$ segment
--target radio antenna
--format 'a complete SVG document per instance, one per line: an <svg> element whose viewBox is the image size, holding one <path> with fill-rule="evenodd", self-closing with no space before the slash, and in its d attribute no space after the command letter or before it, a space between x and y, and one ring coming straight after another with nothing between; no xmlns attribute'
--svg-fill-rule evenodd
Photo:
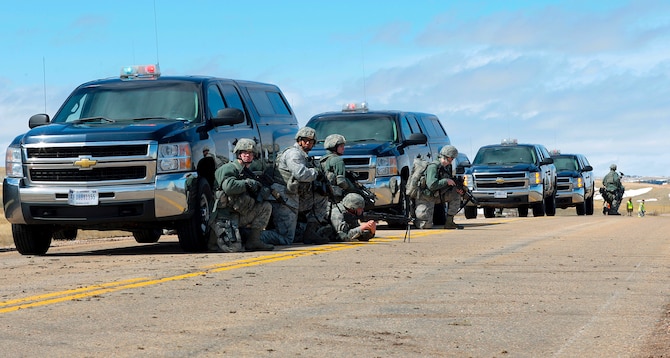
<svg viewBox="0 0 670 358"><path fill-rule="evenodd" d="M159 59L158 40L158 33L157 24L156 5L156 0L154 0L153 5L154 3L154 23L155 31L156 59L156 63L159 64Z"/></svg>
<svg viewBox="0 0 670 358"><path fill-rule="evenodd" d="M43 82L44 102L44 113L48 112L47 111L47 103L46 76L46 71L45 58L43 55Z"/></svg>

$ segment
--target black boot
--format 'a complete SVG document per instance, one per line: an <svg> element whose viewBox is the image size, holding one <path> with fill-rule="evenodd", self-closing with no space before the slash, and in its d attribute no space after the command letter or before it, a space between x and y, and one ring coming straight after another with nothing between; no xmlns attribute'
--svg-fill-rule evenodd
<svg viewBox="0 0 670 358"><path fill-rule="evenodd" d="M261 236L262 229L250 229L246 232L248 232L245 243L245 247L246 251L270 251L274 250L274 245L263 243L260 238Z"/></svg>
<svg viewBox="0 0 670 358"><path fill-rule="evenodd" d="M452 215L447 215L446 217L446 221L444 227L444 229L460 229L458 230L465 228L461 225L459 225L454 222L454 216Z"/></svg>

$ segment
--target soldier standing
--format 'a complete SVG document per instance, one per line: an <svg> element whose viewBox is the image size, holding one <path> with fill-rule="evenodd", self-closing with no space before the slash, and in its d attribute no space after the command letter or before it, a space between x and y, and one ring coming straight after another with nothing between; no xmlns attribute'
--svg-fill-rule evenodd
<svg viewBox="0 0 670 358"><path fill-rule="evenodd" d="M452 173L452 161L458 155L458 151L453 145L445 145L441 150L437 160L429 164L426 169L425 180L425 188L420 189L416 199L415 222L415 226L420 229L428 229L433 227L433 217L435 204L442 203L448 205L445 225L443 229L463 229L463 226L455 224L454 217L460 208L460 200L463 193L462 189L458 189Z"/></svg>
<svg viewBox="0 0 670 358"><path fill-rule="evenodd" d="M625 189L621 182L620 175L616 172L617 168L616 164L611 164L609 173L603 178L603 186L600 190L604 200L609 204L609 208L608 215L620 215L618 211Z"/></svg>
<svg viewBox="0 0 670 358"><path fill-rule="evenodd" d="M273 178L275 183L271 186L284 198L285 203L273 202L273 216L274 229L266 231L262 238L264 242L277 245L292 245L296 238L296 230L298 222L298 213L306 212L307 224L302 239L304 243L327 243L328 241L315 235L319 227L325 223L328 207L328 200L324 193L315 192L317 179L319 172L307 155L316 142L316 133L314 129L309 127L300 128L295 137L296 143L280 153L275 163Z"/></svg>
<svg viewBox="0 0 670 358"><path fill-rule="evenodd" d="M237 159L223 165L215 171L215 188L217 188L217 207L215 215L215 225L212 229L217 235L210 235L208 249L215 251L229 251L221 245L221 235L231 235L231 231L235 232L234 228L239 228L241 238L247 251L267 250L273 250L274 246L263 243L260 238L262 232L268 224L272 211L272 207L270 203L262 199L260 193L262 186L258 181L243 174L244 168L248 168L254 160L256 151L255 142L251 139L242 138L238 140L233 150ZM234 241L235 237L226 237L223 241Z"/></svg>

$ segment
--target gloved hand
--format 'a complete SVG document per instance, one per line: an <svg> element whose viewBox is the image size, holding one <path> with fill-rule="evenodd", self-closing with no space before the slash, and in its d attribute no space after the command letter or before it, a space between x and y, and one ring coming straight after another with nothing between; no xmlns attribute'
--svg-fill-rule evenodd
<svg viewBox="0 0 670 358"><path fill-rule="evenodd" d="M360 227L362 231L369 231L374 235L376 232L376 222L372 220L362 223Z"/></svg>
<svg viewBox="0 0 670 358"><path fill-rule="evenodd" d="M257 181L253 179L247 178L249 179L245 179L245 184L250 190L254 192L258 192L261 189L262 185Z"/></svg>

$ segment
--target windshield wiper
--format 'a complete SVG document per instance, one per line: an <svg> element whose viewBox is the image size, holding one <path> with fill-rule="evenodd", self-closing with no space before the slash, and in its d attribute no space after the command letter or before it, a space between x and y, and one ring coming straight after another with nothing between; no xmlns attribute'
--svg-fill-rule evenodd
<svg viewBox="0 0 670 358"><path fill-rule="evenodd" d="M97 121L111 123L115 123L115 120L100 116L96 116L98 117L89 117L83 118L73 121L74 124L88 123Z"/></svg>
<svg viewBox="0 0 670 358"><path fill-rule="evenodd" d="M166 120L170 118L162 117L141 117L139 118L133 118L133 120L137 121L150 120L155 119L162 120ZM179 120L183 120L185 119L181 119Z"/></svg>

